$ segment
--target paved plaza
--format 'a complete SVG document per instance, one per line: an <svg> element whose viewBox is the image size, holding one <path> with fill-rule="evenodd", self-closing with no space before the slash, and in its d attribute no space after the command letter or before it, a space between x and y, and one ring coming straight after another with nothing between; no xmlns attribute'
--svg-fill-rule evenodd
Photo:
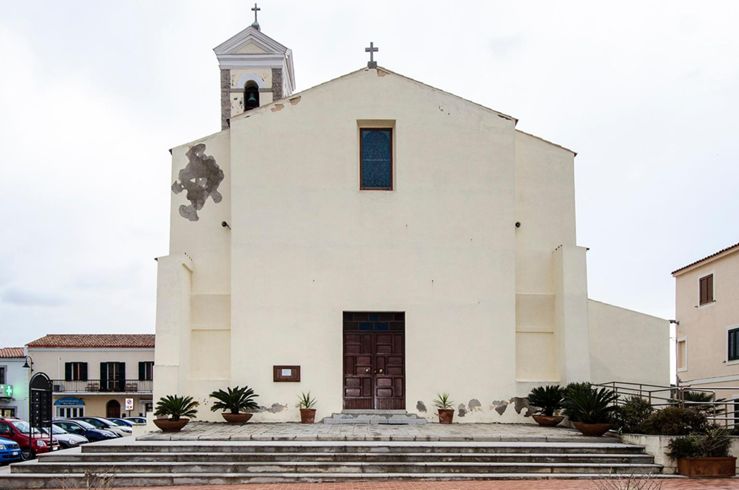
<svg viewBox="0 0 739 490"><path fill-rule="evenodd" d="M617 487L612 486L613 482L606 482L602 480L499 480L495 481L458 481L436 482L421 481L409 482L388 482L322 483L308 484L304 483L288 484L259 484L167 487L168 490L616 490L616 488L626 490L627 486ZM658 484L662 486L647 487L651 490L687 490L691 489L710 490L739 489L739 481L735 479L683 480L662 480ZM137 487L122 490L156 490L164 487Z"/></svg>
<svg viewBox="0 0 739 490"><path fill-rule="evenodd" d="M562 427L549 428L531 424L457 424L445 425L434 423L422 425L340 425L285 423L249 423L242 425L230 425L223 423L191 422L179 433L166 434L158 431L137 437L137 440L148 441L249 441L309 441L313 440L356 441L501 441L575 442L588 440L613 441L613 438L585 438L576 430Z"/></svg>

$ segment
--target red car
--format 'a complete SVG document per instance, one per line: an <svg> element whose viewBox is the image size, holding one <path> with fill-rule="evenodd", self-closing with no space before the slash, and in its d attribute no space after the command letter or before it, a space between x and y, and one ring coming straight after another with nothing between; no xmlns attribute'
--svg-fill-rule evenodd
<svg viewBox="0 0 739 490"><path fill-rule="evenodd" d="M30 434L30 425L25 421L17 419L5 418L0 418L0 437L15 441L21 448L22 459L26 460L35 458L36 454L43 453L58 449L59 445L55 441L52 445L48 436L40 434L35 429L32 437Z"/></svg>

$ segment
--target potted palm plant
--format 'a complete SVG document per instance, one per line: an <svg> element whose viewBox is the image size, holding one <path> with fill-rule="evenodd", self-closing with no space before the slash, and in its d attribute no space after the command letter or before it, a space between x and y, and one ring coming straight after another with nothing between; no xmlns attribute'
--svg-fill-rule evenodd
<svg viewBox="0 0 739 490"><path fill-rule="evenodd" d="M677 460L677 467L678 473L691 478L706 477L734 477L736 473L736 458L728 455L731 442L728 431L722 428L714 427L706 430L705 434L684 436L673 439L669 444L668 456Z"/></svg>
<svg viewBox="0 0 739 490"><path fill-rule="evenodd" d="M314 408L317 402L316 398L312 396L310 392L300 394L298 407L300 408L301 423L306 424L313 424L315 420L316 409Z"/></svg>
<svg viewBox="0 0 739 490"><path fill-rule="evenodd" d="M579 383L570 385L566 388L563 402L564 412L573 424L583 435L600 437L610 429L611 415L616 409L617 394L604 387L599 389L592 386L588 383Z"/></svg>
<svg viewBox="0 0 739 490"><path fill-rule="evenodd" d="M168 395L159 399L155 408L155 415L154 424L164 432L178 432L188 423L191 418L195 418L197 413L197 408L200 404L189 396Z"/></svg>
<svg viewBox="0 0 739 490"><path fill-rule="evenodd" d="M537 387L531 390L527 398L530 406L535 408L536 412L532 417L539 425L543 426L552 427L558 425L565 417L555 414L561 409L564 395L564 389L556 384L543 387Z"/></svg>
<svg viewBox="0 0 739 490"><path fill-rule="evenodd" d="M434 401L434 405L437 407L439 420L439 424L451 424L453 421L454 411L453 404L448 393L439 393Z"/></svg>
<svg viewBox="0 0 739 490"><path fill-rule="evenodd" d="M223 410L222 415L225 420L229 423L246 423L254 415L246 411L257 409L258 405L254 400L258 395L254 393L253 389L247 386L241 387L237 386L234 388L229 387L225 390L220 389L212 392L209 396L217 401L211 407L211 411Z"/></svg>

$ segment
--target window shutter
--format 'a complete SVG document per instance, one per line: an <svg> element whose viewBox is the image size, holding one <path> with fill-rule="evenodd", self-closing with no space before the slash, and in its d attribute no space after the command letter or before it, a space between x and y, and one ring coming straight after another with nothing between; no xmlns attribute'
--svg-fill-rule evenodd
<svg viewBox="0 0 739 490"><path fill-rule="evenodd" d="M105 362L100 362L100 383L101 391L108 391L108 364Z"/></svg>
<svg viewBox="0 0 739 490"><path fill-rule="evenodd" d="M80 372L80 379L83 381L88 381L88 364L86 363L81 363Z"/></svg>
<svg viewBox="0 0 739 490"><path fill-rule="evenodd" d="M118 381L119 385L119 390L117 391L125 391L126 387L126 363L124 362L120 362L119 365L120 380Z"/></svg>
<svg viewBox="0 0 739 490"><path fill-rule="evenodd" d="M65 381L72 381L72 363L67 362L66 364L65 362Z"/></svg>
<svg viewBox="0 0 739 490"><path fill-rule="evenodd" d="M713 300L713 275L711 275L706 278L706 302L712 302Z"/></svg>
<svg viewBox="0 0 739 490"><path fill-rule="evenodd" d="M145 371L146 365L143 361L138 363L138 368L139 372L138 375L138 379L139 381L143 381L146 379L145 375Z"/></svg>

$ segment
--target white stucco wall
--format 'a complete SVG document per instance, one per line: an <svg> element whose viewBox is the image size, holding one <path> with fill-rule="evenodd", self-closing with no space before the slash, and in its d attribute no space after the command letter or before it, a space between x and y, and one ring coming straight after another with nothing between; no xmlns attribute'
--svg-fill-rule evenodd
<svg viewBox="0 0 739 490"><path fill-rule="evenodd" d="M588 305L589 328L590 334L590 358L593 382L600 383L615 381L646 383L661 386L670 386L669 353L669 324L667 320L597 301L589 300Z"/></svg>
<svg viewBox="0 0 739 490"><path fill-rule="evenodd" d="M296 420L298 393L309 390L318 397L319 418L342 410L342 311L405 311L406 409L433 418L432 398L447 390L459 408L457 421L519 421L524 410L515 402L535 385L589 379L604 371L596 362L615 362L607 369L620 369L623 360L599 352L622 314L588 306L585 249L575 244L573 152L516 130L514 119L384 70L362 70L232 119L230 129L172 150L173 181L187 164L186 152L200 142L224 171L220 203L208 198L196 222L181 217L178 208L187 203L184 193L172 195L170 256L159 258L155 397L176 392L195 396L203 405L199 418L221 420L208 410L208 393L220 387L249 384L257 391L262 409L254 421ZM394 126L394 191L359 191L358 127L365 124ZM273 365L301 365L301 383L273 383ZM643 358L636 376L659 360Z"/></svg>

